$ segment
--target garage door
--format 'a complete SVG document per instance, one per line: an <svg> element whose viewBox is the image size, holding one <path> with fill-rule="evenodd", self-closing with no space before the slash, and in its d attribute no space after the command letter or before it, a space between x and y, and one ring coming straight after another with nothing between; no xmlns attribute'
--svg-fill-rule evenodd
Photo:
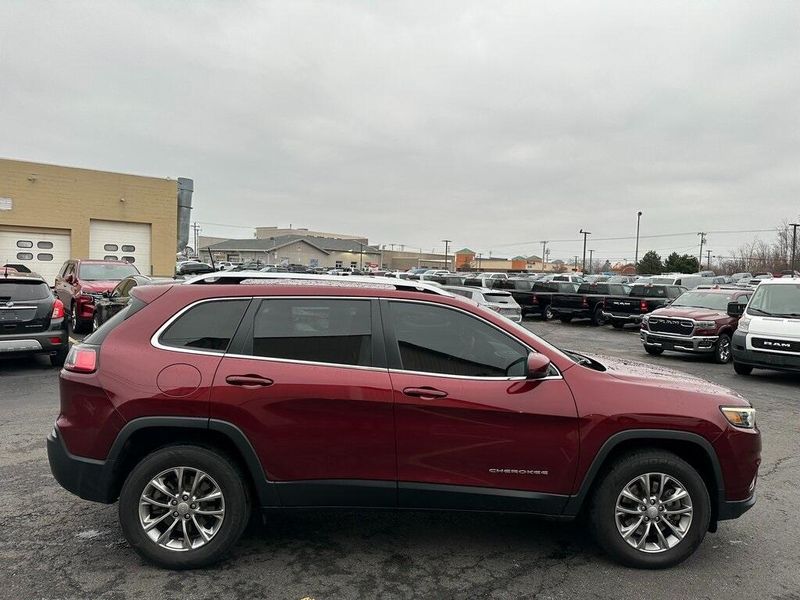
<svg viewBox="0 0 800 600"><path fill-rule="evenodd" d="M90 220L90 230L89 259L122 260L133 263L141 273L147 275L151 275L151 224L132 223L100 220Z"/></svg>
<svg viewBox="0 0 800 600"><path fill-rule="evenodd" d="M70 231L36 230L18 230L4 229L0 227L0 266L7 263L24 265L33 272L37 273L43 277L51 287L54 283L55 278L65 261L71 258Z"/></svg>

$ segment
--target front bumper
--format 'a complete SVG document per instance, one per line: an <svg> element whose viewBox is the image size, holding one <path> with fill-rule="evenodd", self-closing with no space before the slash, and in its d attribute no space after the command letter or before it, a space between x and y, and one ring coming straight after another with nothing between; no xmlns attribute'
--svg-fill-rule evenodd
<svg viewBox="0 0 800 600"><path fill-rule="evenodd" d="M69 453L57 427L55 426L47 438L47 453L52 474L59 484L65 489L83 499L103 503L112 503L117 499L118 491L114 484L114 461L103 461L76 456Z"/></svg>
<svg viewBox="0 0 800 600"><path fill-rule="evenodd" d="M748 349L746 342L747 334L736 330L733 335L732 353L734 362L752 367L794 372L800 372L800 355L788 354Z"/></svg>
<svg viewBox="0 0 800 600"><path fill-rule="evenodd" d="M662 348L663 350L692 353L709 353L714 352L718 340L718 336L684 336L672 335L661 333L654 333L647 330L641 330L639 335L644 346L651 347Z"/></svg>
<svg viewBox="0 0 800 600"><path fill-rule="evenodd" d="M68 332L65 319L53 319L47 330L38 332L7 334L3 334L0 330L0 356L6 357L36 354L53 354L67 347L69 343Z"/></svg>
<svg viewBox="0 0 800 600"><path fill-rule="evenodd" d="M602 313L604 318L609 321L615 322L636 323L640 323L643 315L625 314L615 313L604 311Z"/></svg>

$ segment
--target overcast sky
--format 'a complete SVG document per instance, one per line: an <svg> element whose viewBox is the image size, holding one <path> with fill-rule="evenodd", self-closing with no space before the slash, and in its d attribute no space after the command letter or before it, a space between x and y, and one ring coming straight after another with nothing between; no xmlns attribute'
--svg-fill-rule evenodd
<svg viewBox="0 0 800 600"><path fill-rule="evenodd" d="M540 240L554 240L550 259L581 254L578 229L587 228L596 258L633 259L634 240L600 241L635 234L636 210L642 210L642 236L687 232L684 236L641 239L642 250L697 252L697 231L768 229L800 216L800 2L641 2L343 2L138 2L46 3L4 0L0 7L0 156L157 176L188 177L195 179L194 217L209 235L246 238L254 225L289 225L365 235L373 242L440 248L442 239L492 255L541 254ZM718 255L757 235L771 240L771 233L711 234L707 246Z"/></svg>

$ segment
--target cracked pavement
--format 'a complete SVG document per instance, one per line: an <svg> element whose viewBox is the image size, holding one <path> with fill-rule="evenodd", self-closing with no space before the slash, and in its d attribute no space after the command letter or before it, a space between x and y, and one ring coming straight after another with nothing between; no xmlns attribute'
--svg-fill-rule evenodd
<svg viewBox="0 0 800 600"><path fill-rule="evenodd" d="M707 378L740 392L756 406L764 444L756 507L737 520L722 522L689 560L672 570L652 572L622 568L604 557L580 522L567 524L543 521L528 516L455 513L329 511L279 514L263 526L252 526L227 560L210 570L169 573L146 564L126 545L117 523L115 507L84 502L60 488L49 473L44 442L58 411L57 371L43 358L0 361L0 562L0 598L58 600L149 598L222 599L473 598L631 598L763 598L800 600L800 406L800 376L759 371L749 378L735 375L731 367L711 364L701 357L674 355L651 357L643 352L635 330L596 329L586 325L525 321L527 326L558 346L650 362Z"/></svg>

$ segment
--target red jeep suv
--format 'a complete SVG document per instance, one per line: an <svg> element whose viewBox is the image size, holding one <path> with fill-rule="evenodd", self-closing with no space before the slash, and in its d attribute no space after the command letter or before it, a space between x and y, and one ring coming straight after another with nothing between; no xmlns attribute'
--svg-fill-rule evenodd
<svg viewBox="0 0 800 600"><path fill-rule="evenodd" d="M376 278L230 272L202 275L184 284L136 287L129 305L71 351L60 377L60 413L47 442L51 471L62 486L86 500L119 504L120 525L129 543L145 558L167 568L195 568L217 561L238 539L255 507L276 518L277 508L348 507L524 512L569 520L586 512L601 546L615 559L635 567L658 568L674 565L689 556L720 520L738 517L752 506L762 443L751 404L735 393L687 375L611 359L591 358L556 348L497 313L423 282Z"/></svg>

